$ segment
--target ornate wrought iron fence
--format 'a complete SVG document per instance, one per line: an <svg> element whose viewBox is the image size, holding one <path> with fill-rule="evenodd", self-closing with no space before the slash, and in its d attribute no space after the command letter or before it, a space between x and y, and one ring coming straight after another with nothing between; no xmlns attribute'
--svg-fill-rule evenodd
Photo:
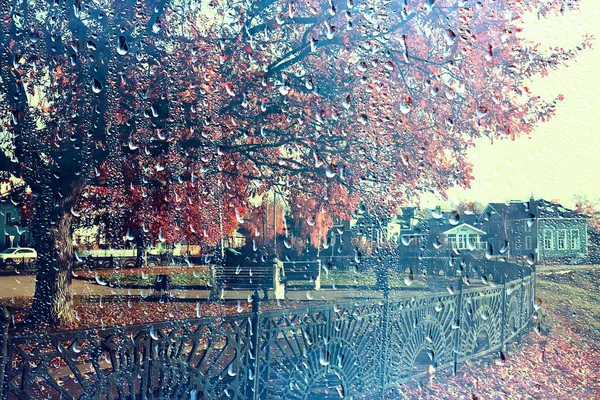
<svg viewBox="0 0 600 400"><path fill-rule="evenodd" d="M239 314L98 330L94 329L59 333L42 333L25 336L9 334L5 320L1 349L3 357L0 374L4 373L2 399L62 398L67 399L220 399L306 399L352 397L370 397L437 369L455 367L460 362L502 350L505 344L526 327L534 312L535 272L498 284L452 290L412 299L377 299L262 312L256 296L252 312Z"/></svg>

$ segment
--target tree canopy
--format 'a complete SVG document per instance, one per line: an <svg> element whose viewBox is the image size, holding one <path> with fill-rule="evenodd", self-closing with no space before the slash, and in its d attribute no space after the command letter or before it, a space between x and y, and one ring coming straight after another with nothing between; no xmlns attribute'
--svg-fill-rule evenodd
<svg viewBox="0 0 600 400"><path fill-rule="evenodd" d="M536 11L540 16L564 11L571 2L460 1L314 0L299 2L269 0L125 1L60 0L35 3L3 0L0 22L1 59L0 112L5 128L1 168L21 178L32 189L34 236L41 260L36 299L63 293L70 300L71 223L101 204L117 220L115 238L131 232L156 240L197 240L214 246L222 232L233 232L252 206L253 200L275 192L315 242L323 239L334 218L348 218L362 200L375 209L390 211L428 191L443 194L452 185L468 186L473 176L465 154L476 138L511 139L530 132L536 124L551 117L560 98L544 101L523 85L527 78L564 64L589 43L585 37L579 49L542 49L519 36L521 15ZM70 318L70 311L58 310L63 301L43 301L46 307L54 307L51 316Z"/></svg>

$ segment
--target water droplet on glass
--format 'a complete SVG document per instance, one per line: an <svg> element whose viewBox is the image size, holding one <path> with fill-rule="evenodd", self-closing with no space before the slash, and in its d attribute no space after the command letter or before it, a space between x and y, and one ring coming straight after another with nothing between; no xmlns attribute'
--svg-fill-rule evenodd
<svg viewBox="0 0 600 400"><path fill-rule="evenodd" d="M98 80L95 78L93 78L92 83L92 91L97 94L101 92L103 87L99 80Z"/></svg>
<svg viewBox="0 0 600 400"><path fill-rule="evenodd" d="M96 271L95 274L95 278L96 282L100 285L105 286L107 285L107 282L102 279Z"/></svg>
<svg viewBox="0 0 600 400"><path fill-rule="evenodd" d="M126 40L127 39L123 36L119 36L118 38L117 49L117 53L122 56L127 54L129 50Z"/></svg>
<svg viewBox="0 0 600 400"><path fill-rule="evenodd" d="M159 340L159 336L154 325L151 325L150 330L150 335L153 340L157 341Z"/></svg>
<svg viewBox="0 0 600 400"><path fill-rule="evenodd" d="M324 367L329 365L330 363L330 353L324 349L321 349L319 356L319 363Z"/></svg>
<svg viewBox="0 0 600 400"><path fill-rule="evenodd" d="M154 33L158 33L160 32L162 27L162 23L159 17L156 17L156 18L152 24L152 30Z"/></svg>
<svg viewBox="0 0 600 400"><path fill-rule="evenodd" d="M244 223L244 219L241 215L238 209L236 207L235 211L236 217L237 222L241 224L243 224Z"/></svg>
<svg viewBox="0 0 600 400"><path fill-rule="evenodd" d="M236 373L233 368L233 363L232 363L230 364L229 365L227 371L228 375L232 377L236 376Z"/></svg>

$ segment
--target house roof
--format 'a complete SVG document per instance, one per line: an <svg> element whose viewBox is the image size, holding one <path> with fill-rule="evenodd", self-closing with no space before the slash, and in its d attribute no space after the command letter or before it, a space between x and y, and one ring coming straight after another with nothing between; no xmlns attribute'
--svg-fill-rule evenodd
<svg viewBox="0 0 600 400"><path fill-rule="evenodd" d="M566 218L585 219L589 217L556 203L553 203L543 199L537 200L523 201L514 201L507 203L489 203L479 217L479 221L489 219L492 215L496 214L509 220L531 219L535 218L539 219Z"/></svg>
<svg viewBox="0 0 600 400"><path fill-rule="evenodd" d="M532 208L528 202L511 202L509 203L489 203L484 209L479 218L479 220L483 219L487 219L495 214L500 216L504 218L513 219L526 219L531 218L535 215L532 214Z"/></svg>
<svg viewBox="0 0 600 400"><path fill-rule="evenodd" d="M441 232L444 236L445 235L451 234L457 231L461 228L466 228L469 230L479 234L482 235L486 234L486 232L471 225L466 223L463 223Z"/></svg>
<svg viewBox="0 0 600 400"><path fill-rule="evenodd" d="M537 201L537 218L565 218L586 219L591 217L584 214L579 213L573 210L567 208L559 204L553 203L542 199Z"/></svg>
<svg viewBox="0 0 600 400"><path fill-rule="evenodd" d="M429 226L455 226L459 224L464 223L471 225L478 225L478 216L473 214L460 213L456 211L452 211L450 212L446 211L442 212L438 210L434 210L426 209L425 211Z"/></svg>

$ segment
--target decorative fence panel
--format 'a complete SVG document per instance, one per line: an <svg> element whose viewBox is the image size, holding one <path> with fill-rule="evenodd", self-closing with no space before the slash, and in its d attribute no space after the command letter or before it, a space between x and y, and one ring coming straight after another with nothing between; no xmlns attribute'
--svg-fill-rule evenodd
<svg viewBox="0 0 600 400"><path fill-rule="evenodd" d="M4 319L2 399L304 399L369 397L439 369L454 367L460 362L503 350L504 345L527 326L534 312L535 277L534 273L504 283L473 287L464 287L410 299L376 299L261 312L256 296L252 312L230 315L116 328L18 336L8 332L8 320Z"/></svg>

